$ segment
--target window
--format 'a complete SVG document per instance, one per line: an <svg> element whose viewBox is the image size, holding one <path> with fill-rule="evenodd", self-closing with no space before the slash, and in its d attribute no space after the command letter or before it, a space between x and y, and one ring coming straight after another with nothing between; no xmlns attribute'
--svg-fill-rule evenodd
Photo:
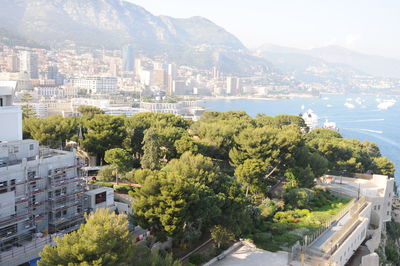
<svg viewBox="0 0 400 266"><path fill-rule="evenodd" d="M5 182L0 182L0 194L8 192L7 191L7 181L3 181Z"/></svg>
<svg viewBox="0 0 400 266"><path fill-rule="evenodd" d="M48 193L48 198L51 199L52 197L52 192L50 190Z"/></svg>
<svg viewBox="0 0 400 266"><path fill-rule="evenodd" d="M19 147L18 146L14 146L13 149L13 153L18 153L19 151Z"/></svg>
<svg viewBox="0 0 400 266"><path fill-rule="evenodd" d="M56 191L55 189L55 196L57 197L61 195L61 189L57 189Z"/></svg>
<svg viewBox="0 0 400 266"><path fill-rule="evenodd" d="M96 194L95 197L95 204L99 204L106 201L106 193L104 190L104 192Z"/></svg>
<svg viewBox="0 0 400 266"><path fill-rule="evenodd" d="M48 175L49 177L52 173L52 170L50 168L48 171Z"/></svg>
<svg viewBox="0 0 400 266"><path fill-rule="evenodd" d="M29 147L30 150L34 150L34 144L30 144Z"/></svg>
<svg viewBox="0 0 400 266"><path fill-rule="evenodd" d="M16 183L16 179L12 179L11 181L10 179L10 186L14 186Z"/></svg>
<svg viewBox="0 0 400 266"><path fill-rule="evenodd" d="M12 225L1 229L3 230L0 231L0 236L1 238L6 237L8 237L17 233L17 224Z"/></svg>
<svg viewBox="0 0 400 266"><path fill-rule="evenodd" d="M387 211L387 215L391 214L389 213L391 212Z"/></svg>
<svg viewBox="0 0 400 266"><path fill-rule="evenodd" d="M3 98L0 98L0 106L3 106Z"/></svg>
<svg viewBox="0 0 400 266"><path fill-rule="evenodd" d="M67 193L67 187L63 187L62 189L62 193L65 194Z"/></svg>
<svg viewBox="0 0 400 266"><path fill-rule="evenodd" d="M378 210L380 210L380 205L378 205Z"/></svg>
<svg viewBox="0 0 400 266"><path fill-rule="evenodd" d="M56 211L55 218L61 218L61 211L58 211L57 213Z"/></svg>
<svg viewBox="0 0 400 266"><path fill-rule="evenodd" d="M28 172L28 179L32 179L35 178L36 174L36 172L35 171L32 171Z"/></svg>
<svg viewBox="0 0 400 266"><path fill-rule="evenodd" d="M67 210L63 210L62 215L65 216L67 215Z"/></svg>

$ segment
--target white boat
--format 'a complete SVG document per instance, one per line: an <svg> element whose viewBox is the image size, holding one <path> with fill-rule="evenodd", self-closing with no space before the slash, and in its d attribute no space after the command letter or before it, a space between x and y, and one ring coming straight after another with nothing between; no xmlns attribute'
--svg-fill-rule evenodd
<svg viewBox="0 0 400 266"><path fill-rule="evenodd" d="M395 105L396 101L397 100L384 100L378 104L377 108L381 110L386 110Z"/></svg>
<svg viewBox="0 0 400 266"><path fill-rule="evenodd" d="M351 103L347 102L343 105L350 109L354 109L355 107L355 105Z"/></svg>

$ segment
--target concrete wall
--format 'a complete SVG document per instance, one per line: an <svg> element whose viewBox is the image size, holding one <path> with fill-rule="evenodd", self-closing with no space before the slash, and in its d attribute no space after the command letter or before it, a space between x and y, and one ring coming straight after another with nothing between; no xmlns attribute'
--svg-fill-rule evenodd
<svg viewBox="0 0 400 266"><path fill-rule="evenodd" d="M346 240L339 248L331 257L330 261L335 263L338 265L345 265L345 264L351 257L365 239L368 226L369 220L365 218L363 218L361 223Z"/></svg>
<svg viewBox="0 0 400 266"><path fill-rule="evenodd" d="M11 141L22 140L22 112L20 108L16 106L9 106L5 107L0 107L0 119L2 126L1 130L0 131L0 141Z"/></svg>
<svg viewBox="0 0 400 266"><path fill-rule="evenodd" d="M107 208L113 206L114 206L114 190L111 188L106 187L102 187L97 189L91 190L86 192L86 195L89 196L89 203L88 201L89 206L88 207L93 210L95 210L99 208ZM106 192L106 201L101 203L96 204L95 199L97 194L101 193L105 192Z"/></svg>

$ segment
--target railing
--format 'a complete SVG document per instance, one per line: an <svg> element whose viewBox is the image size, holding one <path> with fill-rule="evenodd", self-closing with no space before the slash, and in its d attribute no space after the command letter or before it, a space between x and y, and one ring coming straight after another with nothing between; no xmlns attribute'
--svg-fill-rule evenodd
<svg viewBox="0 0 400 266"><path fill-rule="evenodd" d="M351 215L350 219L343 225L342 226L342 230L341 230L334 234L330 240L329 239L329 244L331 247L327 249L326 246L328 245L327 243L321 248L325 253L330 255L333 254L342 243L343 242L343 238L346 239L349 234L350 231L350 233L362 222L358 221L360 220L359 214L364 210L367 205L365 198L361 198L357 203L350 211L350 215Z"/></svg>
<svg viewBox="0 0 400 266"><path fill-rule="evenodd" d="M16 258L27 256L27 254L34 253L32 252L38 251L43 249L45 245L50 244L54 244L53 239L50 235L41 239L36 239L30 242L25 243L22 247L16 247L9 249L11 250L1 252L0 255L0 261L1 265L6 265L6 262L12 263Z"/></svg>
<svg viewBox="0 0 400 266"><path fill-rule="evenodd" d="M74 221L78 219L83 219L83 214L77 213L74 214L65 216L57 218L52 218L49 222L49 224L51 224L55 225L60 224L64 222L69 222Z"/></svg>
<svg viewBox="0 0 400 266"><path fill-rule="evenodd" d="M326 231L333 226L334 222L335 223L343 217L346 213L350 211L350 209L354 207L356 202L356 199L352 199L349 203L347 203L344 207L340 209L341 210L323 224L321 227L317 229L317 231L303 237L302 245L306 247L313 243L314 241Z"/></svg>

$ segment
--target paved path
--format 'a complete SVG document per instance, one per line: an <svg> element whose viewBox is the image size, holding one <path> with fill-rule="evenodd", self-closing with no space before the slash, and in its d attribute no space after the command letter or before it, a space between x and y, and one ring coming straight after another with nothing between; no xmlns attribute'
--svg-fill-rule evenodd
<svg viewBox="0 0 400 266"><path fill-rule="evenodd" d="M273 266L287 266L288 253L280 251L275 253L255 248L250 247L246 245L244 245L236 251L230 254L223 259L211 265L214 266Z"/></svg>

